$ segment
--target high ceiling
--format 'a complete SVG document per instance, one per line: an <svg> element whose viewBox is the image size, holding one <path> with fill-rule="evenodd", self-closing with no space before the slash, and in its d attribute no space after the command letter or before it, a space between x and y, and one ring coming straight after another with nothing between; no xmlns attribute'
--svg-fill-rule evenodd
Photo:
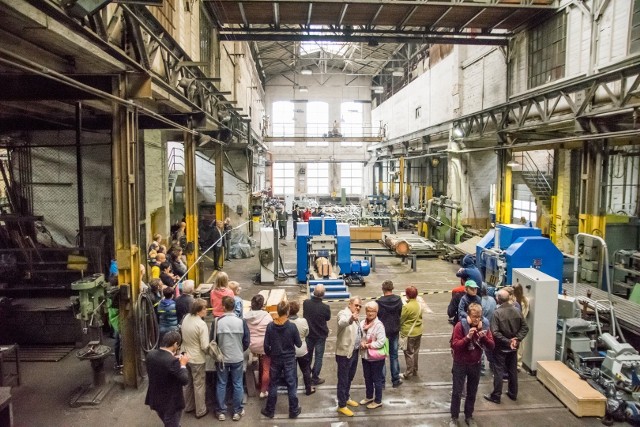
<svg viewBox="0 0 640 427"><path fill-rule="evenodd" d="M394 55L405 43L422 44L458 44L503 45L515 32L541 21L557 9L557 0L430 0L421 1L339 0L287 1L273 0L210 0L206 2L217 21L221 40L249 41L264 78L290 71L297 72L307 69L314 73L344 73L358 75L375 75L386 69L392 70L403 65L402 60Z"/></svg>

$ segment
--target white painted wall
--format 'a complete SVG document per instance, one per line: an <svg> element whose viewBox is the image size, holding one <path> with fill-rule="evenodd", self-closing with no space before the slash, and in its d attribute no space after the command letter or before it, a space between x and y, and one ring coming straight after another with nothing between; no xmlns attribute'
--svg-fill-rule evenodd
<svg viewBox="0 0 640 427"><path fill-rule="evenodd" d="M454 118L454 110L459 109L458 86L458 51L455 47L453 52L386 101L373 110L371 114L372 122L377 124L380 120L387 125L387 136L390 140ZM416 118L416 110L419 106L421 111L420 117Z"/></svg>

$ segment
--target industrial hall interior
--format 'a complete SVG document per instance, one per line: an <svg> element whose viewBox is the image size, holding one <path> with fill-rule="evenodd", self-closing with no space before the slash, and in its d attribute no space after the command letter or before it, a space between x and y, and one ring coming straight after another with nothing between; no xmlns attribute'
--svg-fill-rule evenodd
<svg viewBox="0 0 640 427"><path fill-rule="evenodd" d="M227 424L271 426L555 426L640 425L640 0L0 0L0 427L137 426L191 427Z"/></svg>

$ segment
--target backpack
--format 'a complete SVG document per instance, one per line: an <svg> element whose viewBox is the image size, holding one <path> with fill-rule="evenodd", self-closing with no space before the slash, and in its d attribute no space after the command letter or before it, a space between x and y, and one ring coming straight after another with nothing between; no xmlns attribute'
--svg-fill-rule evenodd
<svg viewBox="0 0 640 427"><path fill-rule="evenodd" d="M218 318L215 318L213 325L213 335L212 339L209 344L207 352L212 359L215 363L224 363L224 356L217 342L217 328Z"/></svg>

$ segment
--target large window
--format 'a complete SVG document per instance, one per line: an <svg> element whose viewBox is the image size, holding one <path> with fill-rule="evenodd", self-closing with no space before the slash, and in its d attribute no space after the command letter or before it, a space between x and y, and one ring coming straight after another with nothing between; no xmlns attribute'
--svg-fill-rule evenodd
<svg viewBox="0 0 640 427"><path fill-rule="evenodd" d="M306 123L307 136L312 137L319 137L326 136L329 130L328 116L329 117L328 103L324 102L308 102L307 105L307 125ZM309 146L328 146L328 141L310 141L306 143Z"/></svg>
<svg viewBox="0 0 640 427"><path fill-rule="evenodd" d="M295 132L294 127L294 104L289 101L278 101L273 103L272 110L272 136L276 136L293 137Z"/></svg>
<svg viewBox="0 0 640 427"><path fill-rule="evenodd" d="M560 12L553 17L542 24L531 30L529 41L529 89L564 77L565 72L566 54L566 13Z"/></svg>
<svg viewBox="0 0 640 427"><path fill-rule="evenodd" d="M307 163L307 193L311 195L324 195L329 194L329 163Z"/></svg>
<svg viewBox="0 0 640 427"><path fill-rule="evenodd" d="M273 195L293 195L295 188L295 163L273 163Z"/></svg>
<svg viewBox="0 0 640 427"><path fill-rule="evenodd" d="M344 162L340 164L341 170L341 188L344 188L347 195L361 195L363 191L363 164L354 162Z"/></svg>
<svg viewBox="0 0 640 427"><path fill-rule="evenodd" d="M633 13L631 26L630 37L629 53L633 54L640 52L640 0L634 0Z"/></svg>
<svg viewBox="0 0 640 427"><path fill-rule="evenodd" d="M344 137L359 137L363 136L363 131L362 127L363 123L363 104L354 102L345 102L341 104L341 132ZM350 144L342 144L346 146ZM361 143L357 144L361 146Z"/></svg>

